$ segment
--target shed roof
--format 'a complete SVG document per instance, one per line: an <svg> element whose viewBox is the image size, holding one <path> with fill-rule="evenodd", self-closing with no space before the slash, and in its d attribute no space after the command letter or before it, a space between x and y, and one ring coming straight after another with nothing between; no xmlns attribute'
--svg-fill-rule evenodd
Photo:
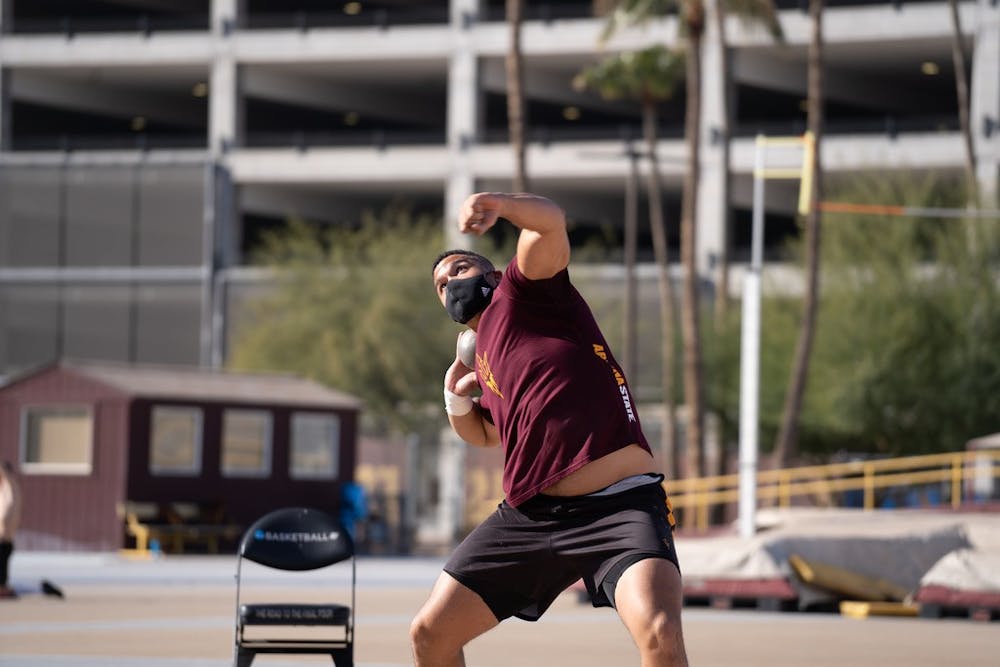
<svg viewBox="0 0 1000 667"><path fill-rule="evenodd" d="M137 397L283 405L302 405L346 409L360 409L361 401L356 396L328 388L315 381L291 375L237 372L178 366L133 365L91 361L62 361L57 366L80 374Z"/></svg>

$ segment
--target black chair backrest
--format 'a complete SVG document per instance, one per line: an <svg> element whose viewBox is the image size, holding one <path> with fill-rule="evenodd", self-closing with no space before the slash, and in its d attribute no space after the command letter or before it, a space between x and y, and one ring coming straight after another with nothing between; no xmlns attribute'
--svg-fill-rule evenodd
<svg viewBox="0 0 1000 667"><path fill-rule="evenodd" d="M270 513L257 520L246 532L240 544L239 553L242 557L268 567L285 570L310 570L328 566L351 557L354 552L353 541L340 522L328 513L309 508L285 508Z"/></svg>

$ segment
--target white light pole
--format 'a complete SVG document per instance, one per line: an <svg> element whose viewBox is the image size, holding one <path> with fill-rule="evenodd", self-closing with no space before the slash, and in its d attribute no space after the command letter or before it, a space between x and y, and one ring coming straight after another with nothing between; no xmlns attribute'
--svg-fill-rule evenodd
<svg viewBox="0 0 1000 667"><path fill-rule="evenodd" d="M741 344L741 374L740 395L738 527L740 536L746 538L754 535L756 527L756 475L758 462L759 384L761 317L761 278L763 251L765 161L765 143L763 135L758 135L756 142L754 172L751 262L745 274L743 285Z"/></svg>

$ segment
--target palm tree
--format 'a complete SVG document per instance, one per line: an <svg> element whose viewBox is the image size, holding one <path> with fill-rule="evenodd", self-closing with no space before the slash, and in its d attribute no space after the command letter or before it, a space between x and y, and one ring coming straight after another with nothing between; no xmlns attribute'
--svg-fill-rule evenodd
<svg viewBox="0 0 1000 667"><path fill-rule="evenodd" d="M687 441L686 446L687 476L701 476L704 472L704 381L699 311L696 236L697 197L700 177L701 101L701 47L705 26L705 9L702 0L685 0L681 6L681 19L687 37L686 80L685 140L687 147L686 166L683 185L681 209L681 257L684 278L682 292L682 335L684 351L683 373L685 402L687 409Z"/></svg>
<svg viewBox="0 0 1000 667"><path fill-rule="evenodd" d="M701 93L701 46L705 29L705 0L620 0L611 16L605 35L612 33L621 26L644 22L656 16L662 16L674 10L678 12L681 28L686 41L686 77L685 139L687 152L681 211L681 257L683 268L682 309L682 333L684 352L683 372L685 401L688 412L686 448L686 476L697 476L702 474L704 447L704 384L698 294L698 278L696 260L696 211L699 182ZM741 0L727 0L735 12L750 19L755 18L743 12Z"/></svg>
<svg viewBox="0 0 1000 667"><path fill-rule="evenodd" d="M638 163L640 153L635 150L630 136L626 142L626 153L629 163L629 171L626 179L623 244L623 259L625 271L625 297L623 307L623 331L622 362L627 378L636 378L638 373L637 365L638 349L637 322L638 303L636 271L637 261L637 243L639 182Z"/></svg>
<svg viewBox="0 0 1000 667"><path fill-rule="evenodd" d="M722 105L719 132L722 148L721 162L723 171L722 186L720 196L724 208L716 290L715 315L717 324L723 322L727 312L729 297L729 235L732 223L731 193L730 124L732 112L729 87L731 76L729 59L730 55L725 28L726 12L722 0L715 0L713 13L717 32L720 55L719 63L722 92L721 101Z"/></svg>
<svg viewBox="0 0 1000 667"><path fill-rule="evenodd" d="M505 60L507 103L509 138L515 157L512 187L513 192L525 192L529 190L526 163L526 128L523 73L523 55L521 47L521 29L524 5L523 0L506 0L505 11L509 34L509 45Z"/></svg>
<svg viewBox="0 0 1000 667"><path fill-rule="evenodd" d="M718 38L720 54L719 76L722 90L721 101L721 121L718 130L722 146L721 164L724 171L720 195L724 208L716 291L715 314L717 323L725 320L728 304L729 282L729 233L732 227L730 150L731 146L730 123L732 119L732 104L730 93L732 75L726 27L726 18L730 11L744 20L762 23L776 41L783 41L783 33L773 0L715 0L713 15Z"/></svg>
<svg viewBox="0 0 1000 667"><path fill-rule="evenodd" d="M646 21L656 16L661 16L675 8L679 10L681 24L686 37L686 88L685 137L687 156L682 196L680 245L683 270L681 326L684 353L683 362L684 394L688 417L687 427L685 476L697 476L701 475L704 444L704 386L698 296L698 281L696 261L696 201L699 179L701 80L701 44L705 26L705 10L703 0L621 0L612 14L605 35L610 34L622 26Z"/></svg>
<svg viewBox="0 0 1000 667"><path fill-rule="evenodd" d="M595 16L605 16L615 10L619 0L592 0L592 11Z"/></svg>
<svg viewBox="0 0 1000 667"><path fill-rule="evenodd" d="M966 196L967 201L978 207L978 188L976 170L976 161L973 144L973 140L970 122L968 85L966 71L966 62L962 31L958 9L957 0L948 0L952 27L952 57L955 75L956 92L961 132L963 137L965 164Z"/></svg>
<svg viewBox="0 0 1000 667"><path fill-rule="evenodd" d="M797 452L799 418L805 392L811 353L815 333L819 294L819 276L821 217L819 206L822 196L822 171L820 153L823 124L823 51L822 28L823 0L810 0L811 36L808 53L808 83L807 122L809 138L813 143L812 150L807 154L813 163L809 166L812 174L809 211L806 220L805 239L806 289L803 305L803 314L781 421L772 456L772 467L784 467Z"/></svg>
<svg viewBox="0 0 1000 667"><path fill-rule="evenodd" d="M657 104L672 97L683 72L684 56L660 46L654 46L641 51L612 56L582 71L574 80L574 87L595 89L605 99L631 98L639 101L642 109L643 134L650 165L648 176L650 227L658 269L658 287L660 307L661 333L662 380L665 420L661 435L661 450L665 475L672 479L675 475L676 439L676 405L673 389L674 361L674 336L676 316L676 302L670 285L668 243L662 209L661 176L657 154Z"/></svg>

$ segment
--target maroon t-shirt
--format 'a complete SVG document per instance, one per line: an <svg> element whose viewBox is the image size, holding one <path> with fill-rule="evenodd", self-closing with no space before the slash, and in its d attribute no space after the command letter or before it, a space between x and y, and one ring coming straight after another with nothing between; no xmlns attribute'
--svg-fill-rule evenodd
<svg viewBox="0 0 1000 667"><path fill-rule="evenodd" d="M509 505L517 506L590 462L633 443L649 450L628 385L587 304L570 282L567 269L545 280L529 280L519 271L515 257L508 266L489 306L483 311L477 330L476 354L477 376L483 392L481 402L496 426L505 450L503 486Z"/></svg>

